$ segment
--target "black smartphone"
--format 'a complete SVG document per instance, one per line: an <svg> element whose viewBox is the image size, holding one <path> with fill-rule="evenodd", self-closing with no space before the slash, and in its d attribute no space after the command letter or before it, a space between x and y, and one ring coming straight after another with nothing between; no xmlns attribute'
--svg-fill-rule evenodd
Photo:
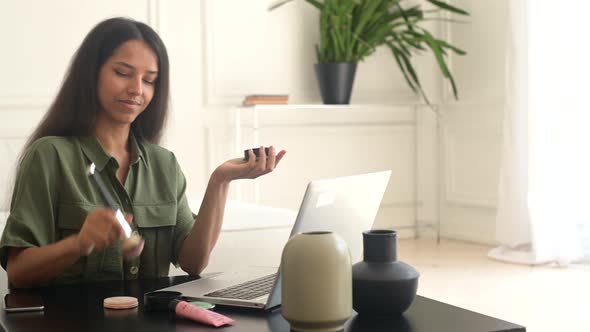
<svg viewBox="0 0 590 332"><path fill-rule="evenodd" d="M39 294L33 293L10 293L5 295L4 300L4 308L6 312L13 312L36 311L40 311L44 310L44 306L42 298Z"/></svg>

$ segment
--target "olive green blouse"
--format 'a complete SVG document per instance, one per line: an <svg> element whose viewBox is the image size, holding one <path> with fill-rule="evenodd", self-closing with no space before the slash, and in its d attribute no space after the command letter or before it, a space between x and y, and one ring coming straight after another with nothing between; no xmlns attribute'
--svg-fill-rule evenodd
<svg viewBox="0 0 590 332"><path fill-rule="evenodd" d="M102 251L94 251L89 256L81 258L52 282L59 283L104 280L119 280L168 276L170 263L177 265L178 257L183 242L192 228L195 218L190 209L185 195L186 181L173 153L157 145L139 142L131 133L130 138L131 162L124 186L114 176L119 166L116 160L105 152L96 137L45 137L34 142L27 151L19 167L11 202L10 213L0 243L0 263L6 270L8 249L12 247L37 247L47 245L79 232L89 211L106 205L95 182L88 174L89 165L94 162L111 194L123 212L134 214L132 229L140 234L146 242L141 256L131 261L123 261L120 252L120 242Z"/></svg>

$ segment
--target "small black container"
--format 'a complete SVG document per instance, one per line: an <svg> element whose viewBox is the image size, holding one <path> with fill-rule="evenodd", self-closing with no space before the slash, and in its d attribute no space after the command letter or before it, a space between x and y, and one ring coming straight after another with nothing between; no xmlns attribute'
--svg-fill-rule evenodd
<svg viewBox="0 0 590 332"><path fill-rule="evenodd" d="M415 297L417 291L419 272L411 266L397 260L397 235L395 231L389 230L372 230L363 232L364 260L353 265L352 269L353 279L353 308L360 316L383 316L400 315L409 308Z"/></svg>
<svg viewBox="0 0 590 332"><path fill-rule="evenodd" d="M169 305L171 301L176 300L182 300L182 293L174 291L152 291L144 294L144 311L165 311L169 310Z"/></svg>
<svg viewBox="0 0 590 332"><path fill-rule="evenodd" d="M350 63L320 63L315 65L316 73L322 98L324 104L349 104L356 71L357 63Z"/></svg>

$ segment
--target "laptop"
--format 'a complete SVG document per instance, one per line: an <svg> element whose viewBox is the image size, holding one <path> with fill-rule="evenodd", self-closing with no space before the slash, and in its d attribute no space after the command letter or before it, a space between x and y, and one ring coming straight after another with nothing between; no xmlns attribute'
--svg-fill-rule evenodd
<svg viewBox="0 0 590 332"><path fill-rule="evenodd" d="M302 232L319 231L331 231L336 233L345 240L349 248L352 263L360 261L362 254L362 232L370 229L377 213L389 180L391 171L377 172L322 180L312 181L308 185L295 222L291 231L290 237ZM204 277L200 279L166 288L161 290L181 292L187 298L222 305L266 309L270 309L281 304L281 294L280 271L278 267L246 267L238 270L225 272Z"/></svg>

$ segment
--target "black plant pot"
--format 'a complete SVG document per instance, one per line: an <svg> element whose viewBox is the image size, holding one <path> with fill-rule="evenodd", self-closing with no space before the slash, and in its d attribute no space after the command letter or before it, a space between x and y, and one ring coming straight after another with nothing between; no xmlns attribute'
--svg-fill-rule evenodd
<svg viewBox="0 0 590 332"><path fill-rule="evenodd" d="M352 269L353 279L353 308L360 316L385 316L400 315L409 308L415 297L417 290L419 274L413 267L397 260L397 235L395 231L389 230L372 230L363 232L364 260L353 265Z"/></svg>
<svg viewBox="0 0 590 332"><path fill-rule="evenodd" d="M324 104L349 104L356 70L357 63L320 63L315 65L316 73L320 88L322 99Z"/></svg>

